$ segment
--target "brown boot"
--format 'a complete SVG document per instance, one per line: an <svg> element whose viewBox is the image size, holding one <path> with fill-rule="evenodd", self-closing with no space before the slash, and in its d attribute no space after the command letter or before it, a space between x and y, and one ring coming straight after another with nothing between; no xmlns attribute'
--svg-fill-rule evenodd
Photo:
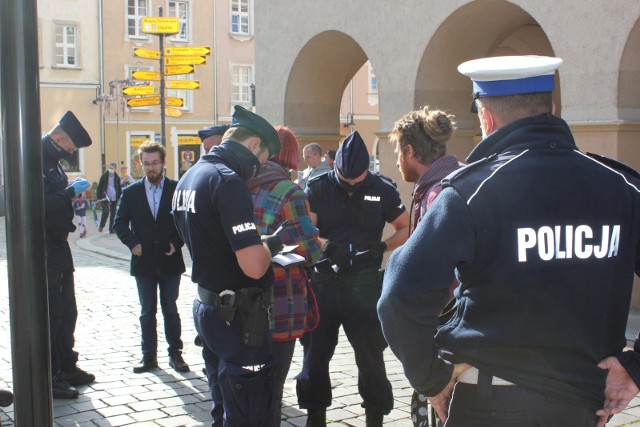
<svg viewBox="0 0 640 427"><path fill-rule="evenodd" d="M317 408L313 409L308 409L308 413L306 427L326 427L326 408Z"/></svg>

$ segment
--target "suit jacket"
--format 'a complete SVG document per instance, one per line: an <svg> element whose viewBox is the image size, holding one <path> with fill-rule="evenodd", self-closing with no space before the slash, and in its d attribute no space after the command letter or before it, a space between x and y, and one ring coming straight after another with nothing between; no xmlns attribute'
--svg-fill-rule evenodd
<svg viewBox="0 0 640 427"><path fill-rule="evenodd" d="M132 276L146 276L156 274L172 274L185 272L185 266L182 255L181 248L184 244L176 229L171 210L172 197L177 184L175 180L165 178L163 189L156 219L154 219L147 200L145 188L146 179L142 179L125 188L115 217L114 228L119 239L130 249L142 243L142 256L136 256L132 254L130 272ZM170 256L164 255L169 249L169 243L173 243L176 250L174 254Z"/></svg>

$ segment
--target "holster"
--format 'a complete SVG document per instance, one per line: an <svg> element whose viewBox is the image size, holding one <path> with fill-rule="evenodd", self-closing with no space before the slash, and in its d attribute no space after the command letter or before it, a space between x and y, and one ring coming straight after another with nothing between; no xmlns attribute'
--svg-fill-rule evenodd
<svg viewBox="0 0 640 427"><path fill-rule="evenodd" d="M241 289L237 291L239 298L236 298L236 303L243 322L243 341L245 345L257 347L263 344L265 337L265 327L268 317L268 312L270 305L270 301L269 294L264 292L261 288L255 287Z"/></svg>

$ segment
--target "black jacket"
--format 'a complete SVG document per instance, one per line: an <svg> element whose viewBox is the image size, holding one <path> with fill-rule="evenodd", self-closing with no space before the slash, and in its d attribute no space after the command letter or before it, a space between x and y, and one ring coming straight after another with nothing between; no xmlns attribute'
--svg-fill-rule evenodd
<svg viewBox="0 0 640 427"><path fill-rule="evenodd" d="M146 179L142 179L125 188L115 217L114 228L119 239L130 249L138 244L142 244L142 256L136 256L132 254L130 273L134 276L143 276L157 274L172 274L185 272L185 267L181 250L183 242L177 232L171 211L171 202L177 181L165 177L161 199L156 220L154 219L147 200L145 188ZM169 249L169 243L173 243L176 250L174 254L170 256L164 255Z"/></svg>
<svg viewBox="0 0 640 427"><path fill-rule="evenodd" d="M106 198L106 193L108 184L108 180L109 172L107 171L100 177L97 189L97 200ZM116 193L116 201L118 201L122 195L121 180L118 174L114 172L114 182Z"/></svg>

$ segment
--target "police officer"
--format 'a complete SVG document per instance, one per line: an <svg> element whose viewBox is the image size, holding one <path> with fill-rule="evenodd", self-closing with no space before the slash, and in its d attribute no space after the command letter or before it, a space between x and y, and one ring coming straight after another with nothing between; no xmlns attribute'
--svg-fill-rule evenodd
<svg viewBox="0 0 640 427"><path fill-rule="evenodd" d="M198 131L198 135L201 140L203 148L205 154L209 152L213 146L217 146L221 143L224 133L230 128L230 124L224 124L220 125L216 125L206 128L202 129Z"/></svg>
<svg viewBox="0 0 640 427"><path fill-rule="evenodd" d="M334 170L309 181L306 190L310 205L310 217L319 230L324 257L314 268L311 278L321 318L317 329L304 335L301 340L304 347L303 371L297 376L297 394L300 407L308 410L307 426L326 426L326 407L330 406L332 398L329 370L329 364L337 344L341 324L354 350L359 373L359 390L363 399L368 426L382 426L383 414L388 414L393 407L392 388L386 376L383 352L387 345L382 334L376 312L376 303L380 293L381 279L380 267L384 252L402 244L408 236L409 217L394 184L386 178L369 172L369 154L360 134L356 131L348 136L337 152ZM386 241L381 241L383 229L386 223L390 223L394 232Z"/></svg>
<svg viewBox="0 0 640 427"><path fill-rule="evenodd" d="M579 152L566 122L553 115L554 73L563 60L546 56L484 58L464 63L458 69L473 80L475 106L479 116L483 139L466 160L473 163L449 176L444 189L408 241L389 258L378 310L386 337L413 387L427 396L447 426L541 425L548 426L595 426L598 421L595 411L603 407L607 372L597 365L604 357L618 355L626 344L625 331L640 238L640 191L621 174ZM454 307L438 320L437 316L445 303L454 270L460 282Z"/></svg>
<svg viewBox="0 0 640 427"><path fill-rule="evenodd" d="M225 133L223 142L206 154L180 179L173 198L173 211L177 227L192 256L192 281L198 284L198 299L194 300L193 313L196 329L203 342L203 355L213 401L212 409L213 425L222 426L224 413L224 426L272 426L274 405L270 374L277 361L271 353L267 309L270 303L269 292L274 280L270 258L283 247L278 236L260 236L256 230L251 197L244 181L256 175L261 165L281 148L275 129L263 118L237 105L232 118L231 128Z"/></svg>
<svg viewBox="0 0 640 427"><path fill-rule="evenodd" d="M42 137L45 216L45 228L47 251L47 271L51 349L53 377L53 398L75 398L80 394L74 386L89 384L95 380L95 376L77 367L78 354L74 349L74 334L77 317L77 310L74 286L74 268L72 256L67 240L68 234L76 229L73 223L74 213L72 206L72 199L90 187L89 181L81 178L69 182L60 162L64 159L70 159L79 148L90 146L92 142L90 136L72 112L68 110L54 128Z"/></svg>

